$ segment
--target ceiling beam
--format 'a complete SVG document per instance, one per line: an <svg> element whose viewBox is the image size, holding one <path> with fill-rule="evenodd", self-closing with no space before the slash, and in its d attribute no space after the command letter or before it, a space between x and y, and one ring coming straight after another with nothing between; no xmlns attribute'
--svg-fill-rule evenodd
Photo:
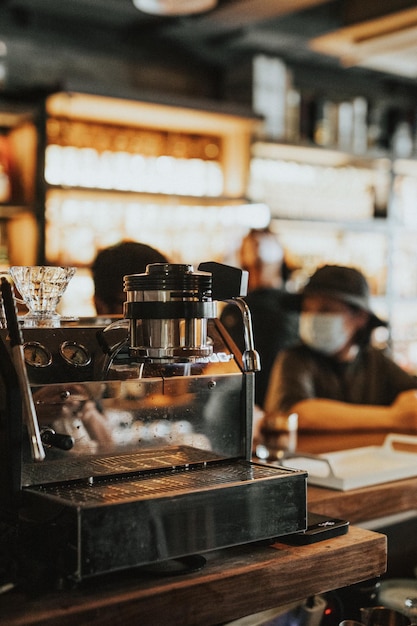
<svg viewBox="0 0 417 626"><path fill-rule="evenodd" d="M417 9L414 2L414 8L406 10L398 11L390 15L377 18L345 27L310 40L310 46L313 50L327 54L339 56L349 52L353 47L367 41L376 40L381 37L401 32L406 32L417 24Z"/></svg>
<svg viewBox="0 0 417 626"><path fill-rule="evenodd" d="M414 79L417 75L417 8L414 1L413 7L351 25L313 39L309 41L310 48L316 52L338 57L343 66L348 67L359 65L396 74Z"/></svg>

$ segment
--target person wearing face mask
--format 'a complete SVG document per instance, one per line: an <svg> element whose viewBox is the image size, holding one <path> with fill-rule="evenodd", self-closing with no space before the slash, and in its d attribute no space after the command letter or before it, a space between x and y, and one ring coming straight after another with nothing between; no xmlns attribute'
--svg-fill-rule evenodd
<svg viewBox="0 0 417 626"><path fill-rule="evenodd" d="M249 272L248 293L245 299L251 314L255 347L260 356L261 370L255 374L255 404L262 410L270 372L277 354L284 348L294 344L298 339L298 314L286 308L285 271L284 250L275 233L268 228L264 229L253 229L244 237L239 252L239 266ZM241 312L235 304L228 304L221 313L220 320L241 352L245 350L243 322Z"/></svg>
<svg viewBox="0 0 417 626"><path fill-rule="evenodd" d="M296 299L301 310L299 324L300 344L280 352L275 362L271 374L265 402L265 416L281 413L297 412L299 430L366 430L373 429L403 431L417 431L417 378L404 370L383 352L370 344L373 329L388 325L376 316L370 306L369 286L363 274L354 268L332 265L325 265L316 271Z"/></svg>

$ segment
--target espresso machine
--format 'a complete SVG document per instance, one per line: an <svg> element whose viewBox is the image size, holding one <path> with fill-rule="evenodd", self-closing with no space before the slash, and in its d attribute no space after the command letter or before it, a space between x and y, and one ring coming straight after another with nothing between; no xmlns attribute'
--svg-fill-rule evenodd
<svg viewBox="0 0 417 626"><path fill-rule="evenodd" d="M144 273L124 276L124 316L106 325L79 320L48 327L13 327L10 311L6 327L0 329L1 395L0 466L1 476L1 521L14 531L24 565L49 580L80 582L95 576L185 558L236 545L273 539L306 529L306 472L251 461L251 446L255 372L259 367L250 324L250 312L241 296L246 294L247 273L219 263L201 263L196 272L191 265L151 264ZM247 350L241 355L217 317L218 302L234 300L243 313Z"/></svg>

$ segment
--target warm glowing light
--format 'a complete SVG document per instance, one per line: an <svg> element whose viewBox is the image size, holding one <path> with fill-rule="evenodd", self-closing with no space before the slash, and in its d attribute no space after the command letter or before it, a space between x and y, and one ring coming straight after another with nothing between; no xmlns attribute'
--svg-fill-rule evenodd
<svg viewBox="0 0 417 626"><path fill-rule="evenodd" d="M219 200L216 205L202 199L193 203L182 203L180 198L173 200L168 197L164 203L158 196L139 195L126 197L121 193L109 195L104 192L74 190L70 191L50 190L46 205L46 252L49 262L59 264L90 265L99 249L126 239L137 240L151 245L166 253L172 262L197 264L205 259L236 263L236 254L242 238L250 228L263 228L270 223L270 208L264 203L249 204Z"/></svg>
<svg viewBox="0 0 417 626"><path fill-rule="evenodd" d="M146 156L122 151L116 152L106 150L101 153L91 148L81 148L51 144L46 148L45 179L48 184L73 187L183 195L198 197L218 197L222 195L224 186L224 178L221 164L217 161L210 161L197 158L177 158L170 156Z"/></svg>
<svg viewBox="0 0 417 626"><path fill-rule="evenodd" d="M214 8L217 4L217 0L133 0L134 6L141 11L155 15L169 15L173 16L178 15L186 15L204 12Z"/></svg>
<svg viewBox="0 0 417 626"><path fill-rule="evenodd" d="M334 167L327 165L306 163L262 157L254 157L251 161L248 195L254 202L265 202L270 206L273 217L308 219L329 219L360 220L371 219L374 214L376 189L381 187L380 179L384 174L376 170L348 165L341 167ZM389 179L389 169L384 175Z"/></svg>

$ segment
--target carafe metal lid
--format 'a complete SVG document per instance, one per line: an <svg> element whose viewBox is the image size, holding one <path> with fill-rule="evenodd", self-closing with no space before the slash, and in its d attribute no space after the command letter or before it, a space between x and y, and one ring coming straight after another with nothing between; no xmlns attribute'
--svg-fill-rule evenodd
<svg viewBox="0 0 417 626"><path fill-rule="evenodd" d="M192 265L182 264L157 263L148 265L145 273L128 275L124 276L124 291L170 291L183 292L187 294L191 292L194 296L198 295L199 299L211 299L212 277L211 273L194 270Z"/></svg>

